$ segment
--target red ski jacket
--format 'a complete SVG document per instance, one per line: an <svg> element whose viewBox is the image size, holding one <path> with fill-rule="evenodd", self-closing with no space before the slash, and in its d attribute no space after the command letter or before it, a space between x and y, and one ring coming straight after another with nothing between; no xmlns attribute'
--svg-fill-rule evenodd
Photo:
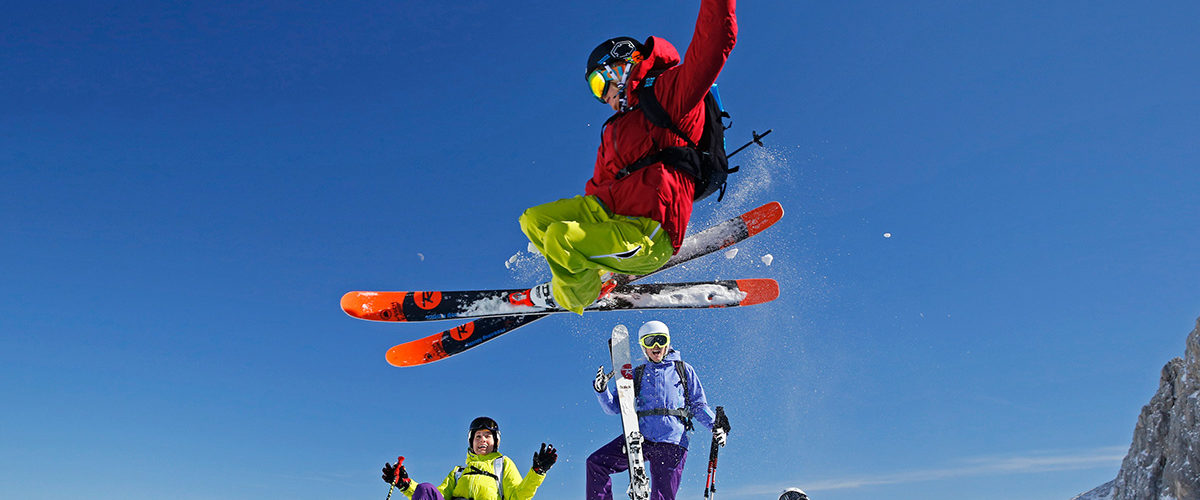
<svg viewBox="0 0 1200 500"><path fill-rule="evenodd" d="M597 197L614 214L649 218L661 223L677 253L684 238L692 210L695 182L687 174L659 163L640 169L619 180L615 176L621 169L665 147L686 146L685 142L667 129L653 126L638 108L612 116L605 125L592 178L586 184L585 193ZM702 0L692 41L681 64L676 48L663 38L651 37L645 41L646 59L632 68L626 88L627 102L631 108L637 105L637 88L651 70L665 70L655 81L653 88L656 97L681 130L698 142L704 127L704 97L717 78L735 43L737 30L735 12L736 0Z"/></svg>

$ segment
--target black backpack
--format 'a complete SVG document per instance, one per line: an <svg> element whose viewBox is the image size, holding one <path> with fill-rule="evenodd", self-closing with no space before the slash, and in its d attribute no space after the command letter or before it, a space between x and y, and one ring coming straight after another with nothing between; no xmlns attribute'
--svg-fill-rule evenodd
<svg viewBox="0 0 1200 500"><path fill-rule="evenodd" d="M718 202L723 198L728 174L738 171L738 167L729 168L725 147L724 132L726 128L722 120L731 116L723 110L715 94L716 85L704 96L705 124L699 143L694 142L678 128L673 120L659 102L653 91L654 77L647 77L638 90L639 106L647 120L657 127L668 129L687 143L689 147L668 147L639 160L619 171L615 178L620 179L637 170L659 162L681 170L695 179L694 201L699 201L719 191Z"/></svg>

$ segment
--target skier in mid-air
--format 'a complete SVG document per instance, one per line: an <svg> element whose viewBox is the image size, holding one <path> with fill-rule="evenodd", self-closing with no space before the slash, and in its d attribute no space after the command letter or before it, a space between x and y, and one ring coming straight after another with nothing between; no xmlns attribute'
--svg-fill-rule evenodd
<svg viewBox="0 0 1200 500"><path fill-rule="evenodd" d="M414 484L403 465L386 463L383 469L383 480L414 500L446 500L463 498L477 500L527 500L532 498L543 481L547 472L557 459L557 452L553 446L542 442L540 450L534 453L532 468L522 479L515 463L509 458L499 453L500 430L496 421L488 417L478 417L472 421L469 428L468 451L465 466L456 466L438 487L428 483Z"/></svg>
<svg viewBox="0 0 1200 500"><path fill-rule="evenodd" d="M651 485L650 500L674 500L686 459L693 419L713 431L713 439L723 446L727 439L727 428L714 427L715 415L709 408L703 387L692 366L682 361L678 352L671 348L669 328L661 321L649 321L640 327L637 337L648 362L634 369L639 431L645 439L642 449L649 466ZM623 450L625 442L623 434L595 451L586 461L587 477L586 500L609 500L613 499L611 475L628 470L629 458ZM608 381L613 375L601 367L592 383L603 410L610 414L621 414L615 388L608 388Z"/></svg>
<svg viewBox="0 0 1200 500"><path fill-rule="evenodd" d="M556 305L579 314L613 284L602 279L604 273L645 274L660 268L678 251L684 239L696 192L695 178L656 153L698 142L705 126L705 96L717 78L735 44L737 29L735 12L736 0L702 0L692 40L682 61L676 48L664 39L651 36L642 43L631 37L609 38L594 49L587 60L586 77L593 96L617 112L604 124L593 175L585 186L585 194L528 208L520 218L520 227L548 263L552 276L551 281L509 298L514 303L543 307ZM689 136L687 141L668 128L654 126L638 109L638 88L652 84L651 91L678 129Z"/></svg>

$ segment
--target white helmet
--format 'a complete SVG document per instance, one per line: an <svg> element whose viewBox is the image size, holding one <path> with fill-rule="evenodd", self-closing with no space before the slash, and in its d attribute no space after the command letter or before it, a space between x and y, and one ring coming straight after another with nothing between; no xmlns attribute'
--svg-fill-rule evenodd
<svg viewBox="0 0 1200 500"><path fill-rule="evenodd" d="M804 492L798 488L789 488L783 492L779 498L779 500L808 500L808 496Z"/></svg>
<svg viewBox="0 0 1200 500"><path fill-rule="evenodd" d="M653 320L647 322L640 327L638 333L639 339L647 335L658 333L666 334L669 335L669 328L663 323L657 320Z"/></svg>

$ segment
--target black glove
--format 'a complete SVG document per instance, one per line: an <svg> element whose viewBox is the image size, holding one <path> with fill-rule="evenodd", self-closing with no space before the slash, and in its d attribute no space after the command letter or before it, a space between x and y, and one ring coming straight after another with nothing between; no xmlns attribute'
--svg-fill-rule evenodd
<svg viewBox="0 0 1200 500"><path fill-rule="evenodd" d="M731 429L731 427L727 416L723 410L723 407L718 407L713 427L715 431L716 428L722 428L727 434Z"/></svg>
<svg viewBox="0 0 1200 500"><path fill-rule="evenodd" d="M557 451L553 446L542 442L540 451L536 452L533 456L533 470L537 473L543 475L553 466L557 459Z"/></svg>
<svg viewBox="0 0 1200 500"><path fill-rule="evenodd" d="M410 480L409 476L406 470L402 465L394 466L389 463L385 463L385 465L382 469L383 474L382 479L389 484L393 484L400 487L402 490L406 490L409 484Z"/></svg>

